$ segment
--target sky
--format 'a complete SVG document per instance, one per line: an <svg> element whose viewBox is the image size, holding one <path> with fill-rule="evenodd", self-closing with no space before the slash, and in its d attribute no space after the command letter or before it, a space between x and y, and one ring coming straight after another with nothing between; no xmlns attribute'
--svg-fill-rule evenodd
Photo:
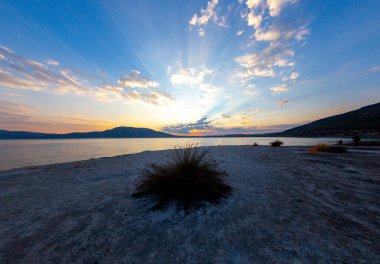
<svg viewBox="0 0 380 264"><path fill-rule="evenodd" d="M338 1L274 0L232 0L186 1L160 0L112 0L106 1L86 0L29 0L0 0L0 129L56 133L98 131L120 126L144 127L181 135L198 135L247 133L263 133L280 131L324 117L356 109L380 101L380 0L342 0Z"/></svg>

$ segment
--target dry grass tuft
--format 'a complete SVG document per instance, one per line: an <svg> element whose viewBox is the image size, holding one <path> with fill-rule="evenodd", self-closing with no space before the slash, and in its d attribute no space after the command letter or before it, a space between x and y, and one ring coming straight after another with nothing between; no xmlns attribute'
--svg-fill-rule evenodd
<svg viewBox="0 0 380 264"><path fill-rule="evenodd" d="M276 141L270 142L270 145L273 147L279 147L284 144L283 143L283 142L278 140L274 140Z"/></svg>
<svg viewBox="0 0 380 264"><path fill-rule="evenodd" d="M346 148L341 146L336 146L324 144L317 144L309 149L309 151L310 153L315 154L320 152L337 153L346 153L348 152Z"/></svg>
<svg viewBox="0 0 380 264"><path fill-rule="evenodd" d="M178 210L184 210L186 213L194 209L198 209L208 203L218 203L223 199L228 197L232 192L232 188L223 180L228 173L217 170L217 163L207 157L208 153L190 144L186 144L185 147L175 149L171 154L169 162L163 165L153 164L144 172L143 179L136 185L136 192L131 195L135 197L151 197L155 202L152 210L164 210L171 204L175 204Z"/></svg>

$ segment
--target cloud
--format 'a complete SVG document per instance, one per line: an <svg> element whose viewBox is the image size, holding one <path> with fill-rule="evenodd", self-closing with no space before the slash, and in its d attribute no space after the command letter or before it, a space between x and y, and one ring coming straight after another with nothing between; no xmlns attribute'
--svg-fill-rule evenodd
<svg viewBox="0 0 380 264"><path fill-rule="evenodd" d="M242 35L244 33L244 29L237 31L236 34L238 36Z"/></svg>
<svg viewBox="0 0 380 264"><path fill-rule="evenodd" d="M285 6L295 3L295 0L249 0L244 3L247 8L243 13L242 18L246 20L248 26L252 28L253 32L251 36L253 40L248 45L255 48L254 52L249 52L243 55L236 57L235 60L243 69L236 74L244 82L254 77L279 77L283 79L288 79L289 69L295 65L294 56L295 53L294 48L299 44L301 45L310 33L307 25L301 20L296 19L290 21L282 18L281 11ZM298 78L298 72L297 77L291 80Z"/></svg>
<svg viewBox="0 0 380 264"><path fill-rule="evenodd" d="M132 70L130 74L125 77L121 78L118 79L118 83L124 86L131 87L146 88L151 87L155 87L159 85L157 82L148 80L148 79L142 76L140 72L136 70Z"/></svg>
<svg viewBox="0 0 380 264"><path fill-rule="evenodd" d="M290 100L279 100L277 103L278 106L282 106L286 105L289 101Z"/></svg>
<svg viewBox="0 0 380 264"><path fill-rule="evenodd" d="M288 88L284 85L280 85L270 88L272 92L273 95L277 95L288 91Z"/></svg>
<svg viewBox="0 0 380 264"><path fill-rule="evenodd" d="M375 72L380 71L380 66L378 65L374 65L376 66L372 66L370 69L370 72Z"/></svg>
<svg viewBox="0 0 380 264"><path fill-rule="evenodd" d="M247 0L246 3L247 7L251 9L256 8L264 2L265 1L259 0Z"/></svg>
<svg viewBox="0 0 380 264"><path fill-rule="evenodd" d="M37 91L52 92L59 94L64 94L70 92L80 95L89 97L99 101L142 101L148 103L157 105L166 103L174 99L169 93L155 89L159 84L142 76L138 70L133 70L125 77L117 79L117 84L105 84L102 78L95 74L87 73L82 72L73 68L64 67L60 67L59 64L55 65L48 61L46 64L36 61L24 58L15 54L13 51L5 47L0 46L0 52L4 57L0 62L0 85L16 89ZM46 65L53 65L57 67L50 68Z"/></svg>
<svg viewBox="0 0 380 264"><path fill-rule="evenodd" d="M201 8L200 13L199 15L195 14L192 17L189 22L190 27L193 28L197 28L198 35L203 36L204 36L205 32L204 27L211 21L212 21L218 26L222 27L226 27L227 25L225 16L219 18L215 10L216 7L219 1L217 0L210 0L207 4L207 5L206 9Z"/></svg>
<svg viewBox="0 0 380 264"><path fill-rule="evenodd" d="M274 67L289 67L294 65L292 59L294 55L293 51L289 49L279 50L278 47L270 46L265 49L261 51L247 54L236 58L236 62L247 70L245 72L241 72L237 75L243 79L247 79L251 78L255 76L270 77L275 75Z"/></svg>
<svg viewBox="0 0 380 264"><path fill-rule="evenodd" d="M186 85L194 85L201 84L204 80L206 76L211 74L213 72L212 70L205 67L201 67L200 69L179 67L171 76L171 83L177 85L181 84Z"/></svg>
<svg viewBox="0 0 380 264"><path fill-rule="evenodd" d="M121 101L125 100L130 101L141 101L152 104L158 105L165 104L169 102L175 100L170 94L166 92L153 89L141 89L139 90L128 87L124 87L120 85L103 85L99 91L97 91L96 97L101 101Z"/></svg>
<svg viewBox="0 0 380 264"><path fill-rule="evenodd" d="M294 72L290 75L290 79L293 80L297 79L299 76L300 75L296 72Z"/></svg>
<svg viewBox="0 0 380 264"><path fill-rule="evenodd" d="M59 62L55 60L49 60L46 62L48 65L57 66L59 65Z"/></svg>
<svg viewBox="0 0 380 264"><path fill-rule="evenodd" d="M298 124L288 124L266 125L256 126L258 125L251 125L250 118L244 115L232 115L221 114L215 119L211 120L206 117L204 117L194 122L177 124L163 127L162 130L166 132L181 135L215 135L238 134L244 134L267 133L281 131L300 125Z"/></svg>
<svg viewBox="0 0 380 264"><path fill-rule="evenodd" d="M256 95L256 96L260 94L258 90L257 91L257 87L253 84L245 84L244 86L243 84L244 92L245 94L250 95Z"/></svg>
<svg viewBox="0 0 380 264"><path fill-rule="evenodd" d="M271 16L275 16L279 15L284 6L288 4L292 4L296 2L296 0L268 0L266 1L270 12L269 12Z"/></svg>
<svg viewBox="0 0 380 264"><path fill-rule="evenodd" d="M263 16L259 14L255 14L255 12L251 11L247 16L247 22L249 26L253 26L255 29L259 29L260 26L263 19Z"/></svg>
<svg viewBox="0 0 380 264"><path fill-rule="evenodd" d="M206 131L214 128L213 124L212 126L212 121L208 121L206 117L204 117L195 122L191 123L186 123L173 125L167 126L162 128L162 130L169 133L182 134L190 134L196 132L202 131Z"/></svg>

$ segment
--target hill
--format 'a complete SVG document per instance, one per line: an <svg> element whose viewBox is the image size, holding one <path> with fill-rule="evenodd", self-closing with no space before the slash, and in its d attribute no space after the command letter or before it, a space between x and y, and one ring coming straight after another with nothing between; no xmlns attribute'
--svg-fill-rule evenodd
<svg viewBox="0 0 380 264"><path fill-rule="evenodd" d="M320 136L350 135L355 132L359 132L368 135L380 135L380 103L371 105L366 106L359 109L342 114L325 118L300 126L275 134L277 136L305 137Z"/></svg>
<svg viewBox="0 0 380 264"><path fill-rule="evenodd" d="M240 134L220 135L204 136L207 137L275 137L314 137L351 135L356 132L369 136L374 136L378 137L380 134L380 103L366 106L359 109L342 114L325 118L300 126L277 133L255 134ZM186 137L184 136L177 136L167 133L145 128L123 127L117 127L109 130L94 132L79 132L64 134L55 134L15 131L0 130L0 139L61 139L96 138L163 138Z"/></svg>
<svg viewBox="0 0 380 264"><path fill-rule="evenodd" d="M18 131L14 131L0 130L0 139L67 139L90 138L163 138L176 137L170 134L149 129L145 128L123 127L117 127L112 129L98 132L86 132L80 133L80 132L64 134L55 134L41 133Z"/></svg>

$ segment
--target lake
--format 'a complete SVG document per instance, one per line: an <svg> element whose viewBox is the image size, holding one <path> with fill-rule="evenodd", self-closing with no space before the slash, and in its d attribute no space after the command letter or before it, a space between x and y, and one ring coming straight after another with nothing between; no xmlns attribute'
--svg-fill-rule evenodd
<svg viewBox="0 0 380 264"><path fill-rule="evenodd" d="M298 146L313 145L319 143L335 143L338 139L330 138L287 138L253 137L241 137L239 138L149 138L97 139L90 139L28 140L0 140L0 170L5 170L27 166L43 165L57 163L89 159L103 157L108 157L139 152L149 150L158 150L171 149L177 146L183 145L187 142L204 146L231 145L250 145L256 142L260 145L267 145L273 140L278 139L284 142L285 146Z"/></svg>

